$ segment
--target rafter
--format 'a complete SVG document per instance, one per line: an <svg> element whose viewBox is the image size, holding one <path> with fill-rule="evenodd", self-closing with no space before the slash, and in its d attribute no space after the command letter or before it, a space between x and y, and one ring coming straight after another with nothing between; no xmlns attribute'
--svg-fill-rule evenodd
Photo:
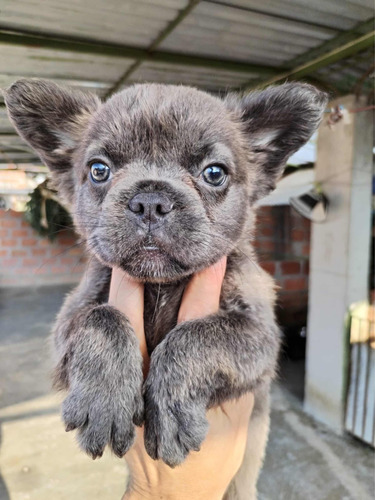
<svg viewBox="0 0 375 500"><path fill-rule="evenodd" d="M157 51L149 52L148 49L134 47L117 44L111 44L87 39L68 37L63 37L45 33L41 36L32 34L30 30L24 33L22 31L14 32L14 30L4 30L4 25L0 32L0 44L7 44L64 51L78 53L101 55L109 57L113 57L165 63L176 65L192 66L208 68L231 71L239 73L255 73L263 75L273 75L278 71L274 67L231 60L197 56L164 51Z"/></svg>
<svg viewBox="0 0 375 500"><path fill-rule="evenodd" d="M283 65L291 69L286 70L282 70L276 75L264 80L251 81L243 87L247 90L257 87L262 87L288 79L299 79L313 74L318 70L351 56L370 47L374 44L375 37L374 24L374 18L363 23L359 23L354 29L339 35L333 39L320 45L319 47L308 51L298 57L291 60ZM358 33L366 33L361 35Z"/></svg>
<svg viewBox="0 0 375 500"><path fill-rule="evenodd" d="M199 3L202 0L190 0L185 8L179 11L177 15L165 28L150 45L146 50L150 53L154 52L157 47L163 42L190 13ZM107 93L105 97L108 97L115 93L142 64L143 60L138 59L131 65L115 84Z"/></svg>

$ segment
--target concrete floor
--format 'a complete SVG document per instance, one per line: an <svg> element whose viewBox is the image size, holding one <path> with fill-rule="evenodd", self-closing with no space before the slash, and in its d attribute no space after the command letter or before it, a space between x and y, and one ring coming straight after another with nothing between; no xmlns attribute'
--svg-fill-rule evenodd
<svg viewBox="0 0 375 500"><path fill-rule="evenodd" d="M51 325L68 286L0 291L0 424L0 500L97 500L120 499L125 487L127 477L126 464L107 453L101 460L93 461L77 450L73 435L65 433L59 417L59 398L50 391L51 358L48 337ZM337 436L308 418L301 409L303 365L289 362L283 365L279 382L273 386L273 403L271 431L265 464L259 482L259 500L364 500L374 498L374 452L348 436Z"/></svg>

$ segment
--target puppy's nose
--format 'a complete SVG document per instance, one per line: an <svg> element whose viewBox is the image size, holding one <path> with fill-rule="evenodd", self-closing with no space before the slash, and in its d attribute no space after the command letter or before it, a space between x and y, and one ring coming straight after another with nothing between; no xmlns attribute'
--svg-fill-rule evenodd
<svg viewBox="0 0 375 500"><path fill-rule="evenodd" d="M128 206L131 212L137 215L138 221L145 225L149 225L150 228L159 224L167 214L171 212L174 207L172 202L166 194L161 192L153 192L149 193L140 193L136 195L129 201Z"/></svg>

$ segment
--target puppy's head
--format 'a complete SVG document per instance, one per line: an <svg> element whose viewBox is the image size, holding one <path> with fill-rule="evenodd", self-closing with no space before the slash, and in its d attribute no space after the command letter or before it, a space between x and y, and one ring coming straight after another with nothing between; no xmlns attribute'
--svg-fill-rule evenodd
<svg viewBox="0 0 375 500"><path fill-rule="evenodd" d="M309 85L287 84L251 94L243 98L229 96L223 100L192 88L179 86L137 85L122 91L103 104L92 95L61 88L50 82L38 80L19 80L4 95L10 117L20 134L37 152L50 170L61 196L70 204L77 228L87 241L91 251L107 266L119 266L136 278L146 281L168 281L178 279L206 267L230 253L242 236L252 203L274 188L287 159L307 141L319 124L326 104L326 96Z"/></svg>

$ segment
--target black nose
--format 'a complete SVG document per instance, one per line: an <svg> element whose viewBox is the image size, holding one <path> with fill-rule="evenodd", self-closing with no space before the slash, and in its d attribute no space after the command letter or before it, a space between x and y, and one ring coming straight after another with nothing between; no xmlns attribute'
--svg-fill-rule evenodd
<svg viewBox="0 0 375 500"><path fill-rule="evenodd" d="M167 195L161 192L153 192L149 193L140 193L136 195L129 201L128 206L131 212L137 215L139 220L142 224L147 225L151 228L157 226L167 214L171 212L173 208L173 204Z"/></svg>

